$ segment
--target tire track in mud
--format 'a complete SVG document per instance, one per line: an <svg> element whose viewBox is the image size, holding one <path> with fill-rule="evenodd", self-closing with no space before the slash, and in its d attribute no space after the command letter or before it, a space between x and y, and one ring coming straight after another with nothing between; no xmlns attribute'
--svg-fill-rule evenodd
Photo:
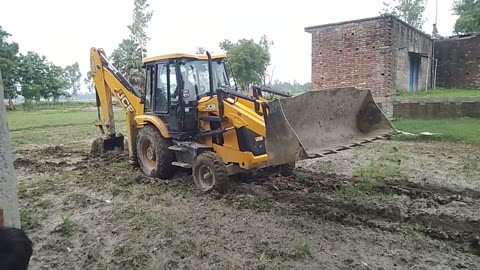
<svg viewBox="0 0 480 270"><path fill-rule="evenodd" d="M79 151L72 151L61 146L49 146L49 147L30 149L17 150L15 153L14 167L25 171L39 173L48 173L52 172L56 173L74 169L77 164L85 160L87 156L86 153Z"/></svg>
<svg viewBox="0 0 480 270"><path fill-rule="evenodd" d="M449 242L462 251L480 255L480 218L473 216L460 217L438 211L438 207L447 206L454 202L460 202L467 205L479 206L480 192L473 190L452 190L445 187L414 183L404 179L392 180L379 179L365 186L365 181L359 178L350 178L334 174L316 173L303 170L297 170L297 177L289 177L258 175L245 177L242 181L247 184L241 184L236 188L241 194L246 193L253 195L260 201L272 203L282 213L289 215L307 215L315 219L324 219L350 226L357 226L362 225L392 232L414 230L431 238ZM231 200L243 199L243 195L237 196L226 195ZM248 202L245 207L255 206L253 202ZM343 194L347 189L347 197Z"/></svg>

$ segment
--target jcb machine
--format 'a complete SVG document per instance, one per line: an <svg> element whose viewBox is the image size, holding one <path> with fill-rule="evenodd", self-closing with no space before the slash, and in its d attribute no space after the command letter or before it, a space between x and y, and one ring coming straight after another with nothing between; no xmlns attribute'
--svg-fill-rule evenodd
<svg viewBox="0 0 480 270"><path fill-rule="evenodd" d="M164 179L171 176L176 167L191 168L196 186L203 191L215 190L223 191L230 175L247 170L269 167L273 167L286 174L293 172L296 160L319 157L386 137L393 131L392 125L377 106L369 91L352 88L312 91L296 96L291 96L267 86L256 86L247 94L236 90L230 84L225 55L200 55L174 54L151 57L144 59L145 77L145 87L140 91L132 86L107 59L103 49L91 48L91 72L95 85L99 110L97 124L104 136L95 141L91 148L102 152L124 147L124 136L116 133L112 100L112 94L126 113L127 137L130 162L138 165L146 175ZM278 97L270 101L265 98L266 94Z"/></svg>

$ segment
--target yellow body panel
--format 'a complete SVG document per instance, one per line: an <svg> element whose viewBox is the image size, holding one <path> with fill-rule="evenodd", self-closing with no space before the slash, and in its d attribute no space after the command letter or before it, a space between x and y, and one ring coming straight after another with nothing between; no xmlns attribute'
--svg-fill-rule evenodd
<svg viewBox="0 0 480 270"><path fill-rule="evenodd" d="M268 159L266 154L255 156L250 152L245 152L241 151L238 143L239 139L235 129L223 133L224 142L222 146L211 142L211 139L201 142L207 145L212 146L215 152L222 158L225 163L236 163L241 167L247 169L266 165ZM228 120L222 123L222 128L234 127L237 128L246 127L260 136L264 137L266 132L264 118L256 113L249 105L239 100L228 99L229 102L224 102L224 115ZM218 99L214 96L214 98L206 97L199 100L198 107L199 116L219 115ZM200 121L200 127L206 130L210 130L208 122Z"/></svg>
<svg viewBox="0 0 480 270"><path fill-rule="evenodd" d="M139 115L134 118L137 124L137 128L140 128L144 126L148 123L150 123L154 125L160 131L161 135L165 138L170 138L170 135L167 127L165 124L159 117L151 115Z"/></svg>
<svg viewBox="0 0 480 270"><path fill-rule="evenodd" d="M214 144L213 147L215 151L223 160L226 164L231 163L237 163L242 168L249 169L265 165L267 164L267 154L256 156L249 152L242 152L238 150L234 149L227 148L227 147Z"/></svg>
<svg viewBox="0 0 480 270"><path fill-rule="evenodd" d="M189 58L201 60L206 60L208 59L206 55L202 54L191 54L177 53L175 54L169 54L157 56L148 57L143 59L143 63L147 63L152 62L166 60L184 58ZM221 54L219 55L212 55L212 60L221 59L225 58L226 56L225 54Z"/></svg>

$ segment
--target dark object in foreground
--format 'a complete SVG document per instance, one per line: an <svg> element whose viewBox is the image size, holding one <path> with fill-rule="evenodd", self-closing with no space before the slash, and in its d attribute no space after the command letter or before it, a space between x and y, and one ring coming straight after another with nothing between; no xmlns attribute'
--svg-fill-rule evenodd
<svg viewBox="0 0 480 270"><path fill-rule="evenodd" d="M0 269L5 270L24 270L28 269L29 263L33 250L33 245L31 241L22 229L19 229L0 225Z"/></svg>

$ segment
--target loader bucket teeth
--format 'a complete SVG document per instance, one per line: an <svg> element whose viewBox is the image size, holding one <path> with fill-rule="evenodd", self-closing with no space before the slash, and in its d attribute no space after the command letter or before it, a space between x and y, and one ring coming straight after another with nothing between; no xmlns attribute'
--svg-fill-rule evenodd
<svg viewBox="0 0 480 270"><path fill-rule="evenodd" d="M266 148L270 165L279 165L298 160L318 157L333 153L376 140L388 137L394 130L393 126L374 101L370 91L351 88L342 88L338 89L310 91L297 96L280 99L269 103L269 112L266 118Z"/></svg>
<svg viewBox="0 0 480 270"><path fill-rule="evenodd" d="M91 154L94 155L101 155L107 152L115 150L115 149L124 150L124 136L122 135L117 135L117 136L106 138L98 138L94 140L91 146Z"/></svg>

